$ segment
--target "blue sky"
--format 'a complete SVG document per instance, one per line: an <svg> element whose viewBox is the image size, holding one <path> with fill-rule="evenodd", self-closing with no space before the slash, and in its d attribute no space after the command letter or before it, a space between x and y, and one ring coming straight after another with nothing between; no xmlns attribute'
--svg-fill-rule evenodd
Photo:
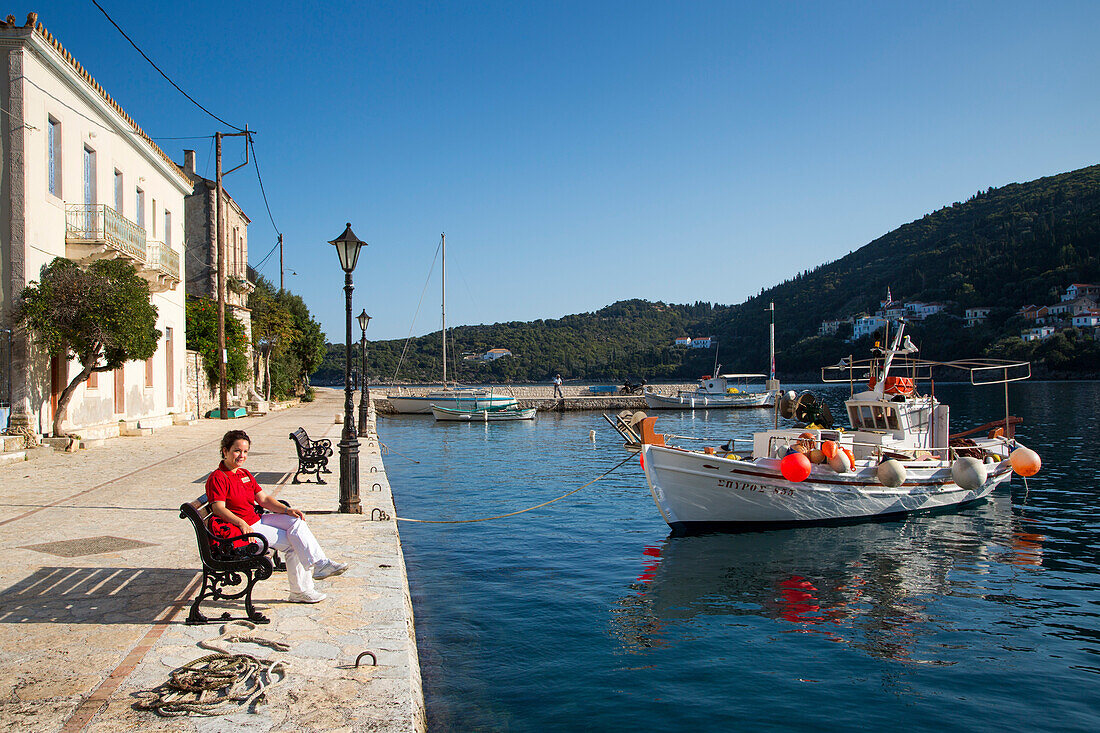
<svg viewBox="0 0 1100 733"><path fill-rule="evenodd" d="M439 263L413 320L442 231L448 235L448 325L522 321L590 311L624 298L731 304L802 271L844 255L900 225L987 188L1081 168L1099 160L1100 2L849 3L739 2L364 2L360 3L220 2L159 3L99 0L118 24L187 92L226 121L256 130L255 146L274 220L285 237L287 286L304 298L332 341L343 342L343 275L330 244L348 220L367 243L355 273L355 307L373 315L368 337L387 340L439 329ZM209 136L221 126L167 85L88 0L67 0L7 10L22 20L30 9L152 137ZM227 188L250 216L250 260L255 266L277 239L250 167L225 178ZM215 171L211 139L158 141L179 162L185 146L197 149L199 172ZM240 148L226 142L225 167L240 161ZM278 283L277 253L260 270Z"/></svg>

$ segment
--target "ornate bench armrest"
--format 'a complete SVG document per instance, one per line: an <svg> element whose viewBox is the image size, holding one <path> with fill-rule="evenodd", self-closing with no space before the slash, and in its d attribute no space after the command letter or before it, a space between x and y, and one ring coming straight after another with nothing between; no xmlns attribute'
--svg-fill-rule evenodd
<svg viewBox="0 0 1100 733"><path fill-rule="evenodd" d="M208 535L218 546L215 551L222 556L219 561L247 560L266 555L270 548L266 537L258 533L247 533L227 538L219 537L208 531ZM241 540L246 540L247 544L239 547L234 544Z"/></svg>

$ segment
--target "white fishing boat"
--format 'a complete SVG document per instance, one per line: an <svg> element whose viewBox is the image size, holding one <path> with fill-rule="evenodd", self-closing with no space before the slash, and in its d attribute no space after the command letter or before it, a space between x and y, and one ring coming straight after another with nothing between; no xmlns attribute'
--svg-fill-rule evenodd
<svg viewBox="0 0 1100 733"><path fill-rule="evenodd" d="M719 374L718 353L718 343L715 341L715 361L713 375L703 376L694 390L678 390L674 395L664 395L657 392L655 387L647 387L644 396L648 407L652 409L707 409L771 407L779 392L779 383L776 377L775 366L774 303L769 303L768 310L771 314L769 347L770 351L769 374ZM752 382L766 380L760 388L750 386Z"/></svg>
<svg viewBox="0 0 1100 733"><path fill-rule="evenodd" d="M535 418L537 408L500 407L494 407L478 409L455 409L432 404L430 408L437 421L472 422L493 422L531 420Z"/></svg>
<svg viewBox="0 0 1100 733"><path fill-rule="evenodd" d="M445 235L441 235L442 271L441 285L442 293L441 305L442 317L442 380L443 388L422 394L405 392L404 388L398 388L396 393L387 394L386 399L397 413L406 414L431 414L433 403L442 407L460 410L476 410L493 407L514 407L518 404L515 396L497 393L491 388L460 386L448 386L447 373L446 284L446 254Z"/></svg>
<svg viewBox="0 0 1100 733"><path fill-rule="evenodd" d="M691 450L666 444L665 438L654 431L655 416L638 422L644 472L653 498L663 518L676 531L858 519L954 506L986 497L1014 471L1028 477L1039 470L1039 456L1013 438L1016 419L1007 414L1007 383L1030 377L1030 363L987 360L932 362L910 357L916 350L907 339L902 343L903 322L890 347L868 360L823 369L824 381L852 383L852 397L845 402L851 429L834 429L827 407L806 394L795 402L785 398L779 408L808 425L759 431L750 440L733 439L720 449ZM918 379L931 381L932 370L950 367L968 372L971 384L1005 384L1005 420L951 436L948 406L917 390ZM855 392L856 379L869 378L867 390ZM890 376L893 368L910 376Z"/></svg>
<svg viewBox="0 0 1100 733"><path fill-rule="evenodd" d="M748 385L749 380L765 380L767 375L759 374L722 374L711 377L707 376L700 379L699 386L693 390L681 390L673 395L663 395L655 392L653 387L648 387L644 396L648 407L652 409L697 409L765 407L773 405L777 390L753 391Z"/></svg>

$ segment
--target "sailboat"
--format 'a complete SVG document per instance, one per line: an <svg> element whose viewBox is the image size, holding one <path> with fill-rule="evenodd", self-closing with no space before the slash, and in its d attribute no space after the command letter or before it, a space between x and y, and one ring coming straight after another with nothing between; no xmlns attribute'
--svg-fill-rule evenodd
<svg viewBox="0 0 1100 733"><path fill-rule="evenodd" d="M433 405L448 409L465 410L477 410L489 408L516 407L518 402L514 396L495 394L493 388L467 387L455 385L448 388L447 371L446 287L446 255L445 234L441 234L442 270L442 327L443 389L430 392L426 395L417 395L403 394L400 387L397 394L387 395L387 399L397 413L408 414L428 414L432 412Z"/></svg>

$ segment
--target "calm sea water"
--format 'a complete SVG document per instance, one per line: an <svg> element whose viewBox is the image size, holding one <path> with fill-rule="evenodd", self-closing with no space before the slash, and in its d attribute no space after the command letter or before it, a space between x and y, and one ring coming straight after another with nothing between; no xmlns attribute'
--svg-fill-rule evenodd
<svg viewBox="0 0 1100 733"><path fill-rule="evenodd" d="M850 729L1100 731L1100 451L1097 447L1100 383L1024 383L1011 386L1012 413L1025 419L1018 436L1043 456L1043 471L1025 484L1018 477L983 503L952 513L834 527L672 537L651 500L636 457L607 477L564 500L519 516L474 524L438 525L401 522L431 731L553 731L846 730ZM436 425L429 415L386 418L378 424L383 443L421 463L390 453L385 460L400 516L424 519L472 519L516 511L579 488L626 457L620 442L598 413L541 414L535 423ZM670 434L709 436L714 446L770 421L768 411L699 411L692 413L662 412L657 429ZM937 397L950 404L955 429L998 418L1004 412L1002 389L937 385ZM841 415L847 387L814 388Z"/></svg>

